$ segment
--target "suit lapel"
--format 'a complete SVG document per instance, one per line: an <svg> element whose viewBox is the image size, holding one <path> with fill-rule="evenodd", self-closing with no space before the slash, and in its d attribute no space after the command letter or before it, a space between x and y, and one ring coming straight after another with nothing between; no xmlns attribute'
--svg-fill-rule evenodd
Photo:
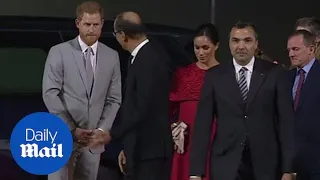
<svg viewBox="0 0 320 180"><path fill-rule="evenodd" d="M263 66L262 68L262 63L260 59L255 59L253 70L251 78L250 84L247 101L247 107L248 107L255 97L264 80L266 75L264 73Z"/></svg>
<svg viewBox="0 0 320 180"><path fill-rule="evenodd" d="M320 75L319 67L319 63L317 59L312 66L308 74L307 75L304 85L302 87L301 93L300 95L298 107L297 111L299 110L305 101L308 96L309 92L310 93L312 94L316 92L312 92L312 91L314 88L313 86L314 82L319 81L318 78Z"/></svg>
<svg viewBox="0 0 320 180"><path fill-rule="evenodd" d="M131 76L132 68L133 64L131 64L131 61L133 57L134 56L130 55L128 60L128 64L126 74L125 80L123 88L123 92L127 92L126 91L128 85L129 79Z"/></svg>
<svg viewBox="0 0 320 180"><path fill-rule="evenodd" d="M289 74L290 86L292 100L293 100L293 96L294 96L293 92L294 82L295 84L296 73L297 69L295 68L293 69L291 69Z"/></svg>
<svg viewBox="0 0 320 180"><path fill-rule="evenodd" d="M294 101L293 96L294 98L293 89L294 85L296 76L296 71L297 71L295 67L294 69L292 69L290 70L288 75L288 79L290 83L289 86L290 84L290 93L292 101L292 106L294 106Z"/></svg>
<svg viewBox="0 0 320 180"><path fill-rule="evenodd" d="M83 84L86 90L87 96L88 98L90 90L88 86L87 79L86 71L85 69L83 57L82 51L77 38L76 38L72 40L71 39L71 44L73 48L73 50L74 60L78 68Z"/></svg>

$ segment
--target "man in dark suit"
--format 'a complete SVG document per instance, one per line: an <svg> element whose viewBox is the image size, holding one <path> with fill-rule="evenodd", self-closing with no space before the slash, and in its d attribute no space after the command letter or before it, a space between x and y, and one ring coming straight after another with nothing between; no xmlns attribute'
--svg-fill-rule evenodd
<svg viewBox="0 0 320 180"><path fill-rule="evenodd" d="M297 68L291 69L288 81L291 81L293 103L296 115L296 122L295 120L296 127L295 131L296 147L296 153L295 164L298 180L320 180L320 133L319 129L320 125L320 115L319 111L320 103L320 64L315 58L315 46L316 36L305 30L298 30L289 37L287 46L292 65Z"/></svg>
<svg viewBox="0 0 320 180"><path fill-rule="evenodd" d="M107 139L121 139L123 143L123 151L120 155L120 167L128 179L141 180L166 180L170 178L171 161L173 146L169 116L169 102L170 70L168 64L169 57L165 51L148 40L141 22L139 15L133 12L126 12L117 16L114 25L114 34L118 42L123 48L131 53L130 65L125 86L124 102L121 108L121 122L111 130ZM126 162L122 164L122 158L126 157Z"/></svg>
<svg viewBox="0 0 320 180"><path fill-rule="evenodd" d="M284 75L285 71L278 65L253 57L258 45L258 37L254 26L249 23L238 22L231 30L229 44L233 60L224 64L221 64L209 70L206 74L202 92L195 121L194 133L192 139L190 163L190 179L201 179L205 172L207 152L211 150L211 157L210 161L211 165L210 173L212 180L287 180L292 178L293 140L293 126L294 114L291 102L290 89ZM215 138L211 147L209 147L211 129L214 117L216 117L217 128Z"/></svg>

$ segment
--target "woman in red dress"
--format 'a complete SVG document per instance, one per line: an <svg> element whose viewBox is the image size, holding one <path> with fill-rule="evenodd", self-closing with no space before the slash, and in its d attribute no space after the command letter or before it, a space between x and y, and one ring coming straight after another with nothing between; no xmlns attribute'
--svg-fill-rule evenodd
<svg viewBox="0 0 320 180"><path fill-rule="evenodd" d="M178 116L177 120L184 123L173 123L173 134L175 145L175 150L173 159L171 180L190 180L189 171L189 158L190 138L192 134L197 107L203 83L206 70L220 63L215 59L215 53L219 45L219 40L217 28L212 24L204 24L199 27L196 32L193 43L194 43L194 52L197 58L197 62L181 68L178 68L174 76L172 88L170 95L170 99L172 106L172 114ZM213 138L215 128L213 128L212 137ZM209 179L207 172L205 179Z"/></svg>

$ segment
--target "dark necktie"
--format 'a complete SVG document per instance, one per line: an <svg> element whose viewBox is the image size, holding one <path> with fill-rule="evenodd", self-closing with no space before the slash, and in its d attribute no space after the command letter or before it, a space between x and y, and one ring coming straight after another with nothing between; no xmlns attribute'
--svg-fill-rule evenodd
<svg viewBox="0 0 320 180"><path fill-rule="evenodd" d="M85 65L87 76L88 85L89 89L88 88L89 92L89 93L91 97L91 92L94 81L94 77L93 68L91 62L91 52L93 55L93 51L91 47L88 47L86 51L85 52L84 58L85 60Z"/></svg>
<svg viewBox="0 0 320 180"><path fill-rule="evenodd" d="M246 102L247 97L248 93L247 77L246 79L247 75L247 71L248 69L244 67L242 67L239 72L239 78L238 85L239 83L240 92L244 102Z"/></svg>
<svg viewBox="0 0 320 180"><path fill-rule="evenodd" d="M305 71L303 69L299 69L298 71L299 77L299 79L295 95L294 104L294 110L296 110L298 106L301 92L303 84L305 80Z"/></svg>

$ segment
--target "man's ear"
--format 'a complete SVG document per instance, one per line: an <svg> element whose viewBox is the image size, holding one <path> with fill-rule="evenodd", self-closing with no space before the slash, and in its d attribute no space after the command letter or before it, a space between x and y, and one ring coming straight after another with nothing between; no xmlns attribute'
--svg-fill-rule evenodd
<svg viewBox="0 0 320 180"><path fill-rule="evenodd" d="M75 19L75 24L77 28L79 28L80 20L79 19Z"/></svg>
<svg viewBox="0 0 320 180"><path fill-rule="evenodd" d="M309 50L310 55L314 53L315 53L315 51L316 47L314 45L310 45Z"/></svg>
<svg viewBox="0 0 320 180"><path fill-rule="evenodd" d="M128 38L126 34L122 31L121 33L120 31L120 35L122 39L124 42L128 42Z"/></svg>
<svg viewBox="0 0 320 180"><path fill-rule="evenodd" d="M104 19L101 19L101 29L103 27L104 23Z"/></svg>

